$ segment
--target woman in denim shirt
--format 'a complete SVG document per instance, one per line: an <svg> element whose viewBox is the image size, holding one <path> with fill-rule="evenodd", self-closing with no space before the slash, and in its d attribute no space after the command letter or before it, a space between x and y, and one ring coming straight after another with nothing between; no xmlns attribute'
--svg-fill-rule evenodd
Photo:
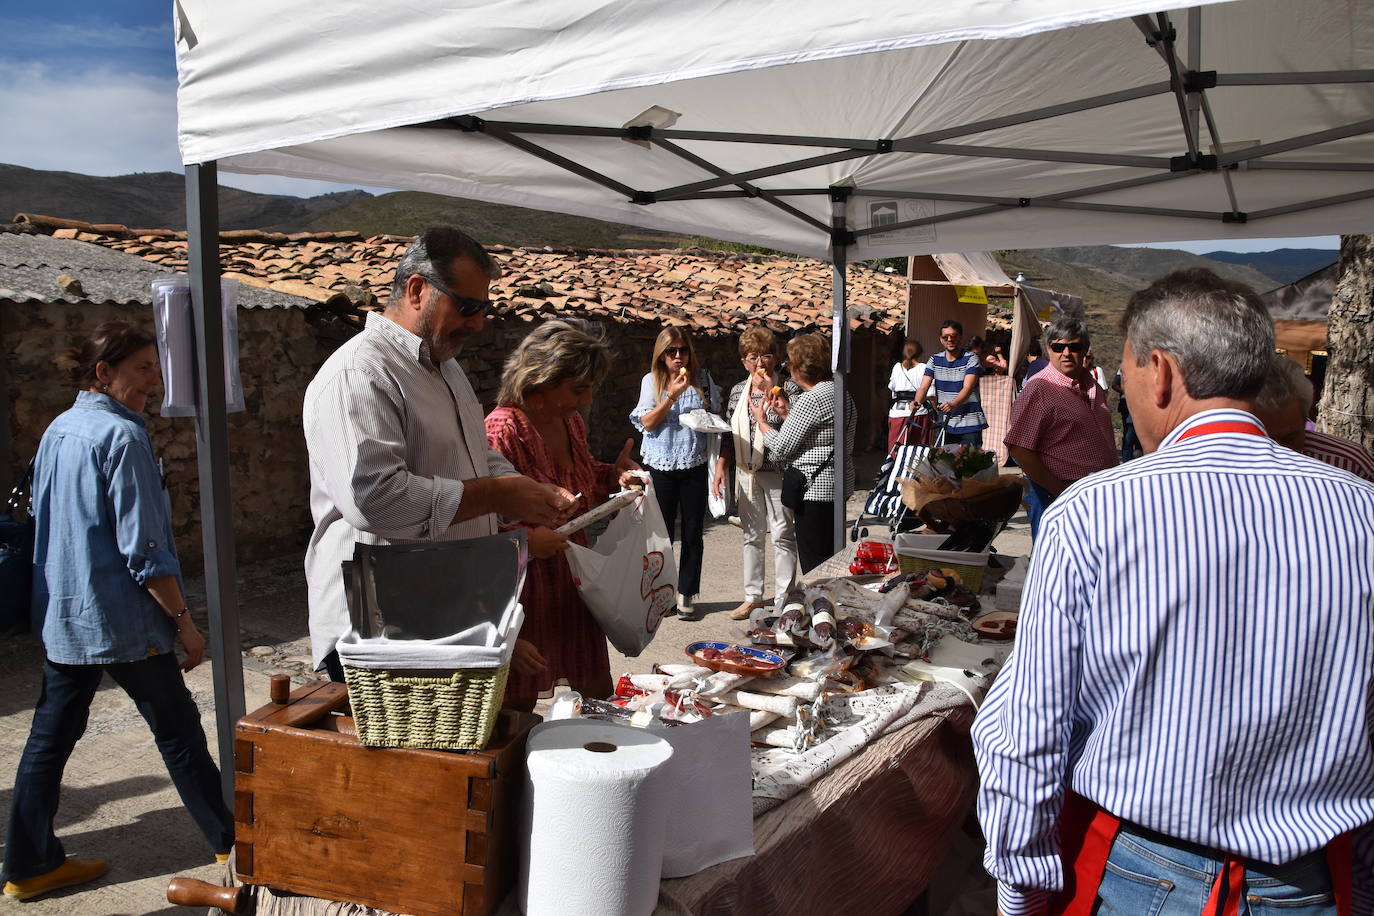
<svg viewBox="0 0 1374 916"><path fill-rule="evenodd" d="M16 777L6 841L4 894L22 900L99 877L106 869L105 861L68 859L53 829L64 766L86 725L90 705L105 672L125 691L149 724L178 793L217 857L226 858L233 842L233 820L221 797L219 772L209 753L196 704L181 676L201 662L206 644L187 610L182 593L168 502L142 414L150 391L161 383L153 335L126 322L113 321L100 325L82 345L69 352L72 379L82 388L73 407L57 417L43 435L34 464L32 505L36 526L34 552L34 610L41 618L45 655L42 690ZM179 670L174 643L181 643L187 655Z"/></svg>
<svg viewBox="0 0 1374 916"><path fill-rule="evenodd" d="M679 614L682 619L696 620L693 603L699 588L704 542L704 527L707 504L707 447L706 436L680 424L682 414L709 406L698 385L699 365L689 337L678 328L666 328L658 336L654 346L650 372L642 378L638 403L630 415L631 423L644 434L641 446L642 463L648 468L670 538L679 515L682 521L678 576Z"/></svg>

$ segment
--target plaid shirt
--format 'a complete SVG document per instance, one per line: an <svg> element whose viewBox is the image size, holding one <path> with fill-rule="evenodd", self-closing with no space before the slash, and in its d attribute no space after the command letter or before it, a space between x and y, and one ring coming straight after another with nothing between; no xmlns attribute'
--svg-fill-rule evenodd
<svg viewBox="0 0 1374 916"><path fill-rule="evenodd" d="M1110 417L1106 391L1088 376L1086 389L1056 368L1052 367L1039 373L1028 382L1013 406L1010 427L1003 441L1009 446L1018 446L1038 454L1050 472L1063 481L1072 482L1119 463Z"/></svg>
<svg viewBox="0 0 1374 916"><path fill-rule="evenodd" d="M835 495L835 463L833 459L835 444L835 385L827 380L793 398L788 416L781 427L765 432L765 444L770 454L775 460L788 463L811 481L806 493L806 500L816 502L833 500ZM845 454L847 459L853 454L856 428L857 411L853 400L846 391L845 420ZM845 498L854 492L855 481L853 460L846 460Z"/></svg>

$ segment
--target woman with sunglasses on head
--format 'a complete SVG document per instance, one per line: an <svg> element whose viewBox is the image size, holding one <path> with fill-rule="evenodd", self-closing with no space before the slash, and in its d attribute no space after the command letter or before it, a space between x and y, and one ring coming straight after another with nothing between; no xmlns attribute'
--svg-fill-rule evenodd
<svg viewBox="0 0 1374 916"><path fill-rule="evenodd" d="M683 619L696 620L693 602L699 589L707 505L707 436L680 424L682 415L693 410L719 406L709 404L699 384L701 371L689 337L679 328L665 328L658 336L653 347L650 372L642 377L638 402L629 418L642 435L641 456L651 478L670 538L673 534L677 518L682 522L678 577L679 613Z"/></svg>

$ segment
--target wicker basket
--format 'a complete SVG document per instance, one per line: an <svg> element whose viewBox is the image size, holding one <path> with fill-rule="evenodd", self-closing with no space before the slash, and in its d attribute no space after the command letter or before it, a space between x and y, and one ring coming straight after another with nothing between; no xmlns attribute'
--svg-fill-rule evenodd
<svg viewBox="0 0 1374 916"><path fill-rule="evenodd" d="M921 555L897 554L898 568L904 573L920 573L943 568L949 568L956 571L965 585L976 594L981 591L987 561L980 565L966 563L952 562L946 553L942 558L940 551L923 551Z"/></svg>
<svg viewBox="0 0 1374 916"><path fill-rule="evenodd" d="M472 668L446 672L390 670L343 666L359 741L366 746L475 750L485 746L496 724L503 700L509 664L492 668Z"/></svg>

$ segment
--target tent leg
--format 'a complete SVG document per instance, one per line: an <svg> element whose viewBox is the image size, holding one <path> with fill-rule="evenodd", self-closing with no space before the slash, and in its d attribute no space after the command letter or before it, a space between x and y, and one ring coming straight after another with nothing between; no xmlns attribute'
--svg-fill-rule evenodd
<svg viewBox="0 0 1374 916"><path fill-rule="evenodd" d="M836 480L835 495L834 543L838 552L846 548L845 532L847 517L847 502L844 483L847 475L847 465L851 457L846 452L846 400L845 375L850 367L850 334L846 308L847 286L847 250L845 245L837 244L832 247L833 275L832 365L836 400L835 410L834 467ZM845 194L833 206L834 231L844 231L844 200L849 195Z"/></svg>
<svg viewBox="0 0 1374 916"><path fill-rule="evenodd" d="M221 781L226 804L234 810L234 727L245 711L230 490L220 278L216 163L211 162L186 166L186 192L188 231L188 266L192 293L197 367L197 449L206 591Z"/></svg>

